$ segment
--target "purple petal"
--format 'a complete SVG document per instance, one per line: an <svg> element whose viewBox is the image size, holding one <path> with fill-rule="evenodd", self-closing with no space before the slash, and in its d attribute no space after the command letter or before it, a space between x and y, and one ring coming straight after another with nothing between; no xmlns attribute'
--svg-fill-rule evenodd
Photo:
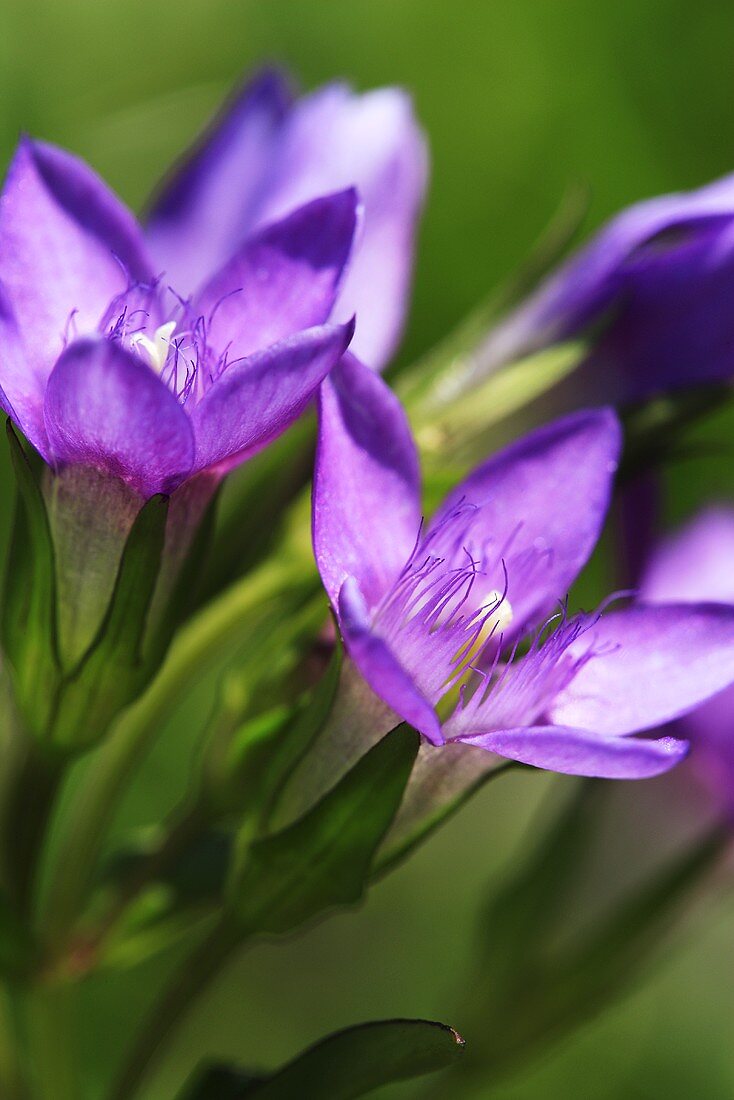
<svg viewBox="0 0 734 1100"><path fill-rule="evenodd" d="M300 330L325 323L331 312L352 245L357 219L357 197L353 189L315 200L251 238L207 286L192 306L193 312L204 317L208 344L231 361L263 349Z"/></svg>
<svg viewBox="0 0 734 1100"><path fill-rule="evenodd" d="M677 724L676 729L690 739L692 746L691 762L695 771L709 789L726 807L729 814L734 808L734 687L729 687L696 709Z"/></svg>
<svg viewBox="0 0 734 1100"><path fill-rule="evenodd" d="M571 649L571 656L578 657L587 652L594 654L579 670L551 707L550 716L554 722L596 730L602 734L627 734L661 725L685 713L734 682L734 608L709 603L705 605L643 605L604 615Z"/></svg>
<svg viewBox="0 0 734 1100"><path fill-rule="evenodd" d="M540 727L503 730L462 738L462 742L535 767L566 774L615 779L643 779L667 772L688 754L688 742L665 736L656 740L601 736L586 730L559 726Z"/></svg>
<svg viewBox="0 0 734 1100"><path fill-rule="evenodd" d="M488 337L476 356L476 375L484 376L503 363L577 334L592 322L609 313L611 319L588 364L589 384L607 400L626 399L671 386L730 376L732 332L729 303L734 282L734 175L696 191L660 197L634 205L617 216Z"/></svg>
<svg viewBox="0 0 734 1100"><path fill-rule="evenodd" d="M147 231L150 248L167 279L183 295L188 295L200 287L227 262L244 240L263 197L277 139L291 100L287 79L277 71L265 70L237 92L193 149L186 156L162 189L151 211Z"/></svg>
<svg viewBox="0 0 734 1100"><path fill-rule="evenodd" d="M347 575L355 576L370 608L374 607L396 579L413 550L420 527L420 473L416 449L403 408L384 382L350 354L346 355L319 392L319 431L313 494L313 533L315 554L321 577L334 606L340 589Z"/></svg>
<svg viewBox="0 0 734 1100"><path fill-rule="evenodd" d="M348 652L369 685L398 715L417 729L434 745L442 744L443 740L438 719L431 705L419 690L414 681L382 639L373 633L364 599L355 578L349 576L342 585L337 602L340 628Z"/></svg>
<svg viewBox="0 0 734 1100"><path fill-rule="evenodd" d="M671 602L700 602L704 601L734 603L734 510L721 507L707 509L681 530L663 542L656 552L643 578L640 588L640 596L648 603Z"/></svg>
<svg viewBox="0 0 734 1100"><path fill-rule="evenodd" d="M95 331L112 298L123 291L130 281L151 281L152 275L144 253L140 231L133 217L87 166L71 155L53 147L23 139L11 164L0 202L0 342L0 382L23 430L43 452L45 445L42 414L44 389L51 368L70 337Z"/></svg>
<svg viewBox="0 0 734 1100"><path fill-rule="evenodd" d="M196 470L227 462L233 465L254 453L280 434L301 414L324 378L339 360L348 346L353 332L353 323L342 326L324 326L303 331L228 368L192 410L192 419L196 440Z"/></svg>
<svg viewBox="0 0 734 1100"><path fill-rule="evenodd" d="M135 355L105 338L74 341L63 353L49 378L46 396L45 414L52 459L57 465L80 464L93 466L122 479L145 497L161 492L170 493L190 473L194 452L193 434L188 418L176 399L156 374Z"/></svg>
<svg viewBox="0 0 734 1100"><path fill-rule="evenodd" d="M507 572L508 598L513 614L512 631L520 631L530 620L553 608L565 595L596 544L605 517L621 443L620 427L613 411L603 409L575 414L535 431L488 460L454 490L440 508L429 528L434 553L445 553L449 562L464 563L467 551L478 561L480 570L486 574L484 581L476 584L472 599L480 605L489 589L503 590L503 561ZM450 520L463 503L477 508L464 519Z"/></svg>
<svg viewBox="0 0 734 1100"><path fill-rule="evenodd" d="M412 271L415 231L427 181L427 155L424 137L414 117L410 98L399 89L386 88L358 96L342 85L330 85L299 101L285 122L267 192L257 220L261 225L324 193L355 185L366 210L363 234L348 273L335 316L343 320L357 312L358 319L354 350L361 359L376 370L384 366L394 349L403 326Z"/></svg>

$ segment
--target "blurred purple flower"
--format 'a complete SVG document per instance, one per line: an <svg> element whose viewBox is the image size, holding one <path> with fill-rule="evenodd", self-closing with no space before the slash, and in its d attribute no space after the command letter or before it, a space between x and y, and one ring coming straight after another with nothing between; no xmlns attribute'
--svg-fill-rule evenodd
<svg viewBox="0 0 734 1100"><path fill-rule="evenodd" d="M344 84L331 84L295 101L288 80L276 71L264 71L235 95L154 200L147 227L147 241L156 262L181 293L188 294L229 260L234 250L259 229L318 196L353 186L357 189L365 215L348 272L330 320L345 321L358 314L354 349L371 368L382 369L393 352L403 326L411 276L416 226L426 188L428 161L425 140L414 117L410 97L401 89L385 88L357 96Z"/></svg>
<svg viewBox="0 0 734 1100"><path fill-rule="evenodd" d="M652 605L671 601L699 603L703 601L734 606L734 510L726 508L710 508L700 514L681 530L662 543L650 561L641 585L641 597ZM716 695L679 721L676 726L692 741L691 766L715 798L730 814L734 812L734 688L730 687Z"/></svg>
<svg viewBox="0 0 734 1100"><path fill-rule="evenodd" d="M693 192L659 197L633 205L616 216L489 334L475 354L473 371L480 378L505 363L595 329L579 381L588 396L610 402L635 400L672 389L730 379L734 373L734 316L730 307L734 285L734 174Z"/></svg>
<svg viewBox="0 0 734 1100"><path fill-rule="evenodd" d="M329 324L355 234L358 201L353 188L317 198L250 236L216 272L181 298L157 275L136 220L86 165L57 148L22 140L10 167L0 204L0 403L51 466L88 465L120 478L144 497L172 490L200 470L229 468L264 446L297 417L350 342L354 323Z"/></svg>
<svg viewBox="0 0 734 1100"><path fill-rule="evenodd" d="M686 741L627 737L679 716L734 681L734 608L667 605L570 616L560 602L594 547L604 519L620 445L618 422L610 410L579 413L540 429L487 461L450 494L426 528L421 523L420 480L416 451L402 407L381 380L348 354L322 386L313 514L315 554L349 654L376 694L434 744L458 740L539 767L576 774L637 779L668 770L687 753Z"/></svg>

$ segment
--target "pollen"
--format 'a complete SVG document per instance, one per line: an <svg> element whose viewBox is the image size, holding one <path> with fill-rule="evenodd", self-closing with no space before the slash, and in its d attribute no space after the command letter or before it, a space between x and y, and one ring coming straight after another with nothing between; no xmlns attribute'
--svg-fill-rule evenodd
<svg viewBox="0 0 734 1100"><path fill-rule="evenodd" d="M172 337L176 327L176 321L169 321L156 329L152 339L144 333L135 333L131 338L131 342L134 348L159 375L163 370L167 360Z"/></svg>

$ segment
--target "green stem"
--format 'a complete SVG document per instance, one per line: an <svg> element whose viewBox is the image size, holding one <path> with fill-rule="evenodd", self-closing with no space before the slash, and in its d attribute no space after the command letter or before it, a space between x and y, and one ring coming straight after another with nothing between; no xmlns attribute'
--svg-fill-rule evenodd
<svg viewBox="0 0 734 1100"><path fill-rule="evenodd" d="M109 825L113 817L121 793L164 722L194 680L213 667L249 633L248 618L265 604L273 604L273 613L278 615L277 598L290 591L292 610L293 591L302 592L308 573L299 556L267 563L206 607L182 630L158 676L146 693L123 716L107 742L95 753L85 782L71 807L55 863L55 872L49 885L44 911L51 942L58 945L64 938L78 915Z"/></svg>
<svg viewBox="0 0 734 1100"><path fill-rule="evenodd" d="M81 1091L77 1070L73 1025L76 1018L72 1001L75 991L70 985L60 985L52 987L38 986L29 992L26 1005L31 1061L35 1077L34 1094L41 1100L79 1100Z"/></svg>
<svg viewBox="0 0 734 1100"><path fill-rule="evenodd" d="M29 1100L29 1093L24 1074L18 1013L17 994L8 987L0 987L0 1095L6 1100Z"/></svg>
<svg viewBox="0 0 734 1100"><path fill-rule="evenodd" d="M141 1028L120 1073L109 1094L109 1100L132 1100L140 1091L175 1032L199 997L204 993L236 950L244 944L245 938L239 929L223 916L175 975L170 985L166 988Z"/></svg>
<svg viewBox="0 0 734 1100"><path fill-rule="evenodd" d="M10 892L19 916L31 919L43 843L63 772L62 760L43 756L34 744L28 743L5 803L2 835L4 839L6 875Z"/></svg>

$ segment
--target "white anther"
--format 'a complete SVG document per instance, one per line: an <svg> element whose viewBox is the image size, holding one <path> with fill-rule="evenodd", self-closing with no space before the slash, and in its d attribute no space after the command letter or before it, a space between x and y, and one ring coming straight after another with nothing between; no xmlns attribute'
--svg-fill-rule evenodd
<svg viewBox="0 0 734 1100"><path fill-rule="evenodd" d="M157 328L152 339L144 333L136 333L131 338L132 346L147 362L157 373L161 373L165 365L168 355L172 336L176 327L176 321L169 321Z"/></svg>

